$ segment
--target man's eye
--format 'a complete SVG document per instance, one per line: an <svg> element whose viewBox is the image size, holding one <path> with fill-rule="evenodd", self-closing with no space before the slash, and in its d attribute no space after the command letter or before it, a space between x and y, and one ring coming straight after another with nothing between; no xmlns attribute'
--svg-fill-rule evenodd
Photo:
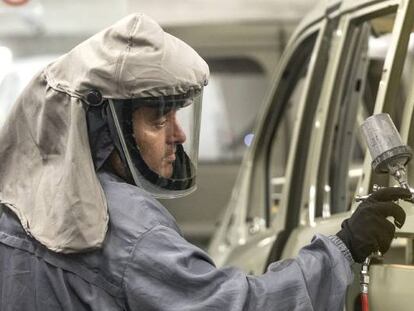
<svg viewBox="0 0 414 311"><path fill-rule="evenodd" d="M160 119L159 119L155 121L154 120L154 124L157 128L161 128L165 126L166 124L166 119L164 118Z"/></svg>

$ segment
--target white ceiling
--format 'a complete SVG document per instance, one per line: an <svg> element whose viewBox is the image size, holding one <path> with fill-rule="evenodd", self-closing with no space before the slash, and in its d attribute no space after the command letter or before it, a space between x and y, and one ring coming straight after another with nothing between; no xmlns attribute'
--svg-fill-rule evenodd
<svg viewBox="0 0 414 311"><path fill-rule="evenodd" d="M57 35L62 34L88 34L93 33L111 24L122 17L133 12L142 12L151 16L160 23L164 25L217 23L244 22L250 22L260 20L287 20L298 21L314 6L317 0L30 0L23 6L11 6L0 0L0 36L6 36L36 33L41 33Z"/></svg>

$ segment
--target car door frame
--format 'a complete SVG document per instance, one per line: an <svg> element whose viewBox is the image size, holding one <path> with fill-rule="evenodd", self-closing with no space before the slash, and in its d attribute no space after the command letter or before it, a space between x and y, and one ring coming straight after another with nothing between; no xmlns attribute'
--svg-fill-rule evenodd
<svg viewBox="0 0 414 311"><path fill-rule="evenodd" d="M311 98L308 94L312 89L312 81L316 81L317 70L320 66L321 58L319 51L324 43L324 38L328 22L326 18L321 18L295 36L282 57L281 62L275 76L272 89L267 97L266 104L258 118L254 144L245 157L229 205L223 218L223 222L213 239L209 251L218 265L233 262L232 258L237 257L244 249L261 246L262 260L258 260L255 269L246 269L250 272L261 273L276 234L282 230L287 222L286 218L290 195L293 191L294 169L299 170L294 164L298 160L298 156L302 157L301 164L306 156L306 152L298 154L298 141L300 132L303 133L303 125L310 123L303 120L307 112L305 108L311 106L307 103ZM277 119L278 115L269 117L271 111L275 110L279 88L279 83L283 76L284 69L287 67L298 47L313 33L318 33L309 65L305 88L300 101L298 114L299 118L294 130L292 143L290 147L286 178L288 184L284 188L281 203L281 211L270 226L253 233L249 229L249 224L246 220L248 207L252 202L250 197L252 184L252 171L261 165L263 171L262 178L265 185L263 192L265 199L265 208L269 209L268 169L268 147L270 139L269 134L269 119ZM278 123L271 123L273 128L277 127ZM264 251L264 241L268 249Z"/></svg>

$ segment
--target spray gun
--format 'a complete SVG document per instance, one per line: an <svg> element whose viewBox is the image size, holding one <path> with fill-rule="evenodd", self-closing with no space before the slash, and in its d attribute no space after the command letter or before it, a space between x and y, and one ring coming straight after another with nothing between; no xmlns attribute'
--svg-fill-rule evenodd
<svg viewBox="0 0 414 311"><path fill-rule="evenodd" d="M372 167L375 173L387 173L394 177L401 187L409 190L413 193L408 183L406 166L412 156L411 150L408 146L404 145L398 132L393 122L388 114L383 113L374 115L366 119L361 126L361 132L372 157ZM369 311L368 301L369 269L370 260L372 256L381 256L380 252L366 258L361 268L360 278L362 311ZM364 196L357 196L355 201L362 201L368 199L371 194ZM414 195L406 201L414 202ZM373 191L376 191L379 187L375 184Z"/></svg>
<svg viewBox="0 0 414 311"><path fill-rule="evenodd" d="M383 113L374 115L366 119L361 126L361 131L373 159L372 164L373 170L377 173L387 173L394 177L400 185L402 187L410 190L407 180L406 166L412 156L410 148L403 144L400 136L393 122L388 114Z"/></svg>

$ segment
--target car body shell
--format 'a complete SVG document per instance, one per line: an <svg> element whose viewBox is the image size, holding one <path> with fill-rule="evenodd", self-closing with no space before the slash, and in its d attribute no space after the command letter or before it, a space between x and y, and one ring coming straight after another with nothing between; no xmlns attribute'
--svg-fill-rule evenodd
<svg viewBox="0 0 414 311"><path fill-rule="evenodd" d="M292 36L276 70L263 108L257 116L254 143L245 155L232 195L209 247L209 252L219 266L236 266L251 274L262 274L271 261L292 257L318 233L332 235L338 231L343 220L349 217L358 205L354 196L370 194L373 184L384 186L395 185L395 181L387 175L378 176L372 172L370 155L361 140L358 128L364 119L372 114L385 112L391 115L405 143L413 145L414 139L414 89L412 81L414 1L345 1L323 1L305 17ZM389 252L370 268L370 305L375 310L411 310L410 294L414 289L413 241L414 237L414 207L407 202L400 202L407 215L406 225L398 231ZM354 310L358 298L360 265L354 264L353 269L356 274L354 283L348 288L346 310ZM408 181L414 183L414 169L410 161L408 165ZM286 160L278 162L277 158L282 156Z"/></svg>

